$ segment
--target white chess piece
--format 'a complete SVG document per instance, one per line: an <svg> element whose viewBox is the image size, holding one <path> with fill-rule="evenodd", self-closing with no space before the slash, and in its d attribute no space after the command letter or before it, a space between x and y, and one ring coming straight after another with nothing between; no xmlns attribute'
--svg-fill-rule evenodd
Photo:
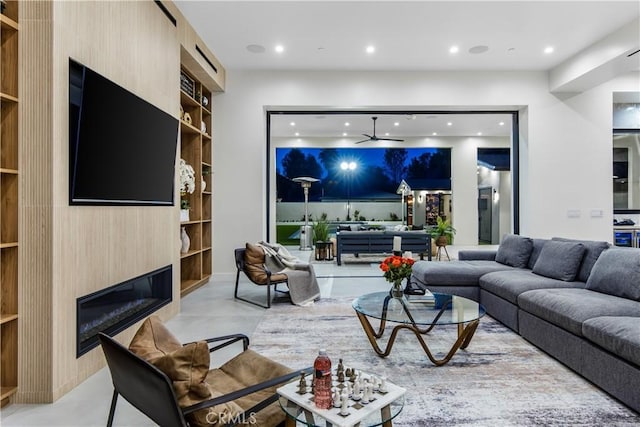
<svg viewBox="0 0 640 427"><path fill-rule="evenodd" d="M381 383L380 381L379 391L381 392L385 392L387 391L386 376L385 378L384 376L380 378Z"/></svg>
<svg viewBox="0 0 640 427"><path fill-rule="evenodd" d="M341 398L340 393L338 388L336 388L334 393L333 400L333 404L335 408L337 408L341 407Z"/></svg>
<svg viewBox="0 0 640 427"><path fill-rule="evenodd" d="M341 407L340 414L343 415L348 415L348 395L344 393L343 392L342 397Z"/></svg>

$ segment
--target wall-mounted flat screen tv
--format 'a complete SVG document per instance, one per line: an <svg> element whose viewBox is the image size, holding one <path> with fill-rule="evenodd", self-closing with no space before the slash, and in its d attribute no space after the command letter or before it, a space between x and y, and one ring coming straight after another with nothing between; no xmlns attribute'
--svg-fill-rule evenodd
<svg viewBox="0 0 640 427"><path fill-rule="evenodd" d="M178 120L174 117L85 66L70 59L69 64L69 152L70 156L69 171L69 204L77 205L174 205L174 193L175 161L178 131Z"/></svg>

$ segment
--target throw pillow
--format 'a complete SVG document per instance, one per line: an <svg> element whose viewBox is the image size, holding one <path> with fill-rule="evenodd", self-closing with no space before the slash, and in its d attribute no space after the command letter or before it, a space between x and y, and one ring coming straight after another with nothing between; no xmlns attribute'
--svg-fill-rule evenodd
<svg viewBox="0 0 640 427"><path fill-rule="evenodd" d="M221 393L213 392L205 381L209 372L210 356L207 343L203 341L188 344L181 348L154 361L154 365L169 377L172 382L179 406L184 408L221 395ZM217 423L219 416L227 418L243 411L235 402L229 402L214 407L201 410L191 414L187 417L192 425L212 425Z"/></svg>
<svg viewBox="0 0 640 427"><path fill-rule="evenodd" d="M531 238L510 234L512 235L505 235L497 251L495 259L496 262L518 268L525 268L531 254L533 246L533 242Z"/></svg>
<svg viewBox="0 0 640 427"><path fill-rule="evenodd" d="M586 288L592 290L616 296L640 301L640 250L634 249L622 249L612 248L603 252L595 263L586 284Z"/></svg>
<svg viewBox="0 0 640 427"><path fill-rule="evenodd" d="M602 241L576 240L554 237L552 240L564 241L581 243L585 248L585 253L576 279L583 282L587 282L587 281L594 265L601 253L609 247L609 243Z"/></svg>
<svg viewBox="0 0 640 427"><path fill-rule="evenodd" d="M129 346L129 350L143 359L150 362L183 347L177 339L163 324L158 316L152 315L145 320L141 325L134 336Z"/></svg>
<svg viewBox="0 0 640 427"><path fill-rule="evenodd" d="M574 281L577 274L585 252L585 248L581 243L569 242L563 242L551 240L545 243L533 268L533 273L547 277L565 281Z"/></svg>

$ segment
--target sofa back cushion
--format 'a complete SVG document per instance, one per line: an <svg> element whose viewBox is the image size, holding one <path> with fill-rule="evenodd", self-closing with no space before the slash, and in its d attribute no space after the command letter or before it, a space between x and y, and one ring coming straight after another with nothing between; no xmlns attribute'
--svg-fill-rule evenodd
<svg viewBox="0 0 640 427"><path fill-rule="evenodd" d="M592 290L616 296L640 301L640 249L619 249L614 248L606 250L602 253L596 262L586 283L586 288Z"/></svg>
<svg viewBox="0 0 640 427"><path fill-rule="evenodd" d="M528 269L532 270L539 256L543 246L549 239L533 238L533 246L532 250L527 266Z"/></svg>
<svg viewBox="0 0 640 427"><path fill-rule="evenodd" d="M577 275L585 252L585 248L581 243L573 242L564 242L551 240L545 243L541 250L538 258L532 270L536 274L564 281L574 281Z"/></svg>
<svg viewBox="0 0 640 427"><path fill-rule="evenodd" d="M581 243L585 249L585 253L577 275L575 279L586 283L595 263L603 251L609 247L608 243L603 241L581 240L576 240L554 237L552 240Z"/></svg>
<svg viewBox="0 0 640 427"><path fill-rule="evenodd" d="M496 262L518 268L526 268L533 248L533 242L531 238L510 234L504 236L495 256Z"/></svg>

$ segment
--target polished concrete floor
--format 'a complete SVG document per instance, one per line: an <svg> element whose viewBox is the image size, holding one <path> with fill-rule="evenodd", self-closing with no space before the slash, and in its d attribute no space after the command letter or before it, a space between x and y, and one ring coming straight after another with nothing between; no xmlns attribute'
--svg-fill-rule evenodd
<svg viewBox="0 0 640 427"><path fill-rule="evenodd" d="M234 300L233 295L234 277L216 277L210 282L182 299L180 314L167 322L168 328L183 342L234 333L252 334L265 312L263 308ZM1 409L0 426L105 426L113 389L108 369L103 368L53 404L39 404L35 405L13 404ZM339 267L334 263L325 262L314 265L323 297L357 296L365 293L386 290L388 286L376 264L344 264ZM114 422L114 426L154 426L152 422L121 398L118 403ZM264 290L252 285L243 277L243 291L257 299L264 298ZM211 366L218 366L238 351L230 349L215 353ZM307 261L310 253L290 248L292 254ZM459 248L451 247L448 254L455 257Z"/></svg>

